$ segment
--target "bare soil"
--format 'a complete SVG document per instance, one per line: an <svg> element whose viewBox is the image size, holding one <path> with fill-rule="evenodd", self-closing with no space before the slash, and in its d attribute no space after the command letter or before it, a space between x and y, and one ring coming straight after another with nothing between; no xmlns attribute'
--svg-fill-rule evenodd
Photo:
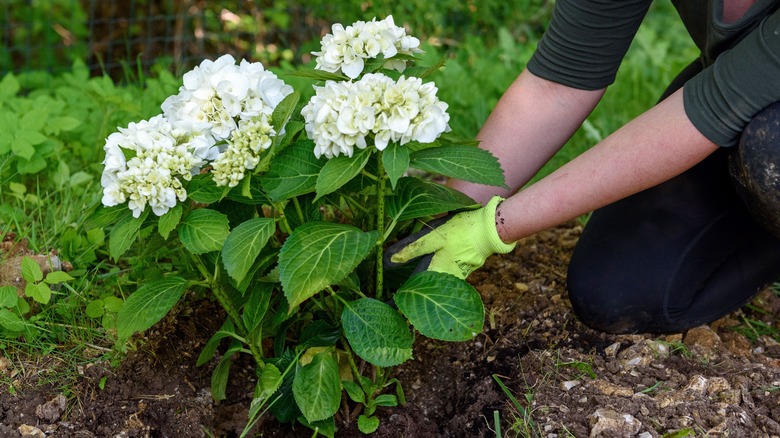
<svg viewBox="0 0 780 438"><path fill-rule="evenodd" d="M418 337L414 359L396 369L397 377L403 382L407 403L401 407L380 411L381 425L375 437L495 437L498 417L502 436L586 437L591 436L700 436L765 437L780 436L780 345L768 336L760 336L764 325L772 327L780 310L780 299L770 290L762 292L748 307L711 324L671 336L610 335L594 331L580 323L572 313L565 286L566 265L581 228L573 223L527 238L513 254L493 257L469 279L482 294L486 309L486 330L471 342L447 343ZM224 318L209 301L178 308L145 335L140 347L116 366L94 360L65 375L71 376L66 383L51 376L62 376L55 358L36 358L35 362L17 357L0 357L0 382L13 382L0 388L0 437L35 436L72 437L235 437L243 429L254 383L253 371L247 362L234 364L227 400L216 404L209 393L211 366L195 367L196 355ZM255 429L255 437L311 437L313 432L299 425L293 428L265 418ZM360 437L356 424L345 415L339 415L337 437ZM503 382L517 400L516 406L502 390L496 380ZM756 336L744 336L751 328Z"/></svg>

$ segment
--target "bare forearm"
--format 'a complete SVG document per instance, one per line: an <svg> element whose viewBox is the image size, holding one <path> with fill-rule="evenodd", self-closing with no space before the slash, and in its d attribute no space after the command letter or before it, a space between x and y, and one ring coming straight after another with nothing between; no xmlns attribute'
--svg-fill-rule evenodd
<svg viewBox="0 0 780 438"><path fill-rule="evenodd" d="M589 150L537 183L519 192L502 203L497 212L499 236L506 242L514 241L578 216L665 181L681 173L699 162L718 148L715 144L706 139L691 123L685 114L680 90L658 105L626 125Z"/></svg>
<svg viewBox="0 0 780 438"><path fill-rule="evenodd" d="M548 81L535 76L526 70L522 73L502 97L477 136L481 147L490 151L497 157L504 171L509 190L461 181L450 181L449 185L483 203L495 195L507 197L531 179L537 172L572 135L596 105L603 94L603 90L592 91L578 90Z"/></svg>

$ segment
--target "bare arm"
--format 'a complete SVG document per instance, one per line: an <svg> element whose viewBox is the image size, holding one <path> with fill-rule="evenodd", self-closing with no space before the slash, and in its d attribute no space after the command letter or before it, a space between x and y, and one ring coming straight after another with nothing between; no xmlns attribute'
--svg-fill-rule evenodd
<svg viewBox="0 0 780 438"><path fill-rule="evenodd" d="M499 235L504 242L514 241L578 216L665 181L681 173L702 160L718 148L698 131L686 116L683 105L682 89L621 128L598 144L537 183L519 192L502 203L496 214Z"/></svg>
<svg viewBox="0 0 780 438"><path fill-rule="evenodd" d="M572 135L590 113L603 95L604 90L588 91L571 88L540 78L525 70L504 94L477 136L481 147L490 151L497 157L505 173L508 190L460 181L450 181L448 185L465 193L479 202L485 203L494 195L507 197L529 181Z"/></svg>

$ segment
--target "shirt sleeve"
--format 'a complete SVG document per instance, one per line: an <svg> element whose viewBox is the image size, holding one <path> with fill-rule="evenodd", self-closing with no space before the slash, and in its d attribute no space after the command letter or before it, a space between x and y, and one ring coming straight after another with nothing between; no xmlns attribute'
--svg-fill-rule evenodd
<svg viewBox="0 0 780 438"><path fill-rule="evenodd" d="M694 125L705 137L719 145L727 147L737 144L741 133L755 114L771 104L780 100L780 10L762 20L759 25L734 47L720 55L713 64L686 83L683 90L685 112Z"/></svg>
<svg viewBox="0 0 780 438"><path fill-rule="evenodd" d="M556 0L550 25L540 41L537 50L527 64L528 70L540 77L575 88L589 90L601 89L613 83L619 66L650 6L651 0Z"/></svg>

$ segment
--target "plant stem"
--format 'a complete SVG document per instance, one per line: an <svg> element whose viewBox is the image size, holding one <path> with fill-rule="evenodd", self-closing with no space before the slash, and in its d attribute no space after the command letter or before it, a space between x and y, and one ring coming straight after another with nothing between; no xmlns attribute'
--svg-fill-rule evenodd
<svg viewBox="0 0 780 438"><path fill-rule="evenodd" d="M383 154L381 150L376 154L377 160L378 177L376 206L377 205L376 227L379 236L376 243L376 299L382 301L383 289L383 245L384 241L385 197L386 181L383 160Z"/></svg>

